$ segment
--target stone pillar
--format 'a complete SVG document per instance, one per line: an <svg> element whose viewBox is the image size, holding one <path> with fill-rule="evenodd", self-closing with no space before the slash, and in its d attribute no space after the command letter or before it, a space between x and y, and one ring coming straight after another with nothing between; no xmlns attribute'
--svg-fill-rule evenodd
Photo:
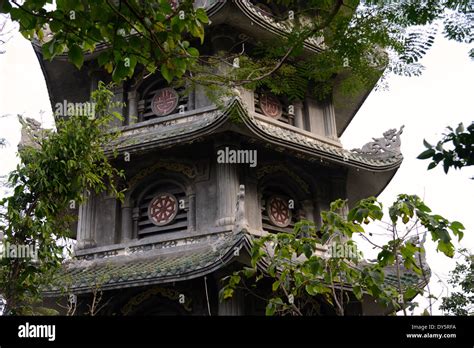
<svg viewBox="0 0 474 348"><path fill-rule="evenodd" d="M138 122L142 122L143 120L143 115L145 108L145 100L141 100L137 102L138 116Z"/></svg>
<svg viewBox="0 0 474 348"><path fill-rule="evenodd" d="M119 242L127 242L133 239L133 221L132 216L133 208L125 203L123 207L122 205L121 212L121 241Z"/></svg>
<svg viewBox="0 0 474 348"><path fill-rule="evenodd" d="M137 207L132 209L132 216L133 224L132 222L133 228L132 238L138 238L138 226L139 212L139 208Z"/></svg>
<svg viewBox="0 0 474 348"><path fill-rule="evenodd" d="M305 214L305 219L311 221L316 222L314 216L314 205L312 200L305 200L301 202L302 208Z"/></svg>
<svg viewBox="0 0 474 348"><path fill-rule="evenodd" d="M196 231L196 198L194 193L191 193L188 198L189 202L188 207L188 226L189 231L194 232Z"/></svg>
<svg viewBox="0 0 474 348"><path fill-rule="evenodd" d="M304 129L303 110L303 103L300 101L296 101L293 103L294 107L294 111L295 115L294 116L294 123L295 127L302 129Z"/></svg>
<svg viewBox="0 0 474 348"><path fill-rule="evenodd" d="M190 111L196 109L195 104L195 88L189 82L187 85L188 90L189 88L188 95L188 101L187 110Z"/></svg>
<svg viewBox="0 0 474 348"><path fill-rule="evenodd" d="M260 204L259 200L258 187L258 181L255 169L249 167L246 171L245 180L245 197L246 217L248 222L251 229L258 230L260 231L262 229L261 222Z"/></svg>
<svg viewBox="0 0 474 348"><path fill-rule="evenodd" d="M128 103L128 124L131 125L137 122L138 120L138 110L137 99L138 93L135 91L131 91L127 93Z"/></svg>
<svg viewBox="0 0 474 348"><path fill-rule="evenodd" d="M238 164L226 163L217 163L217 159L216 161L217 198L217 215L216 226L233 225L235 220L235 210L239 188L239 181L237 168ZM216 144L215 148L216 150L216 157L219 150L223 150L224 152L227 146L230 150L237 150L237 146L230 144Z"/></svg>
<svg viewBox="0 0 474 348"><path fill-rule="evenodd" d="M325 105L323 110L324 120L325 135L330 138L335 139L337 139L337 133L335 119L335 114L333 105L331 101L328 101Z"/></svg>
<svg viewBox="0 0 474 348"><path fill-rule="evenodd" d="M96 197L93 193L88 195L86 202L79 207L78 223L77 240L77 247L76 245L77 250L91 248L96 246L95 236L96 220Z"/></svg>

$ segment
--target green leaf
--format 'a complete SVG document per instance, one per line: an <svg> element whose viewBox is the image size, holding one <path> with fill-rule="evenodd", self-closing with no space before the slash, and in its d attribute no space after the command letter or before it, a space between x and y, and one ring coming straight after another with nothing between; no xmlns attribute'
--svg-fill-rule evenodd
<svg viewBox="0 0 474 348"><path fill-rule="evenodd" d="M161 67L161 73L162 75L166 80L169 84L173 79L173 75L166 65L164 63Z"/></svg>
<svg viewBox="0 0 474 348"><path fill-rule="evenodd" d="M276 310L276 306L270 301L267 305L266 308L265 315L268 316L273 316Z"/></svg>
<svg viewBox="0 0 474 348"><path fill-rule="evenodd" d="M357 299L360 300L361 300L363 295L360 285L359 287L358 285L353 287L353 292Z"/></svg>
<svg viewBox="0 0 474 348"><path fill-rule="evenodd" d="M310 296L314 296L318 294L318 287L312 284L308 284L305 286L305 290Z"/></svg>
<svg viewBox="0 0 474 348"><path fill-rule="evenodd" d="M443 167L445 174L447 174L452 163L451 162L451 161L446 158L443 162Z"/></svg>
<svg viewBox="0 0 474 348"><path fill-rule="evenodd" d="M303 248L304 255L308 258L310 258L312 256L313 252L311 245L308 243L304 243L302 248Z"/></svg>
<svg viewBox="0 0 474 348"><path fill-rule="evenodd" d="M193 57L199 57L200 53L199 53L198 49L194 48L195 47L191 47L187 49L188 54L192 56Z"/></svg>
<svg viewBox="0 0 474 348"><path fill-rule="evenodd" d="M413 298L418 294L420 293L420 289L414 288L415 287L410 287L405 291L404 296L405 300L408 300Z"/></svg>
<svg viewBox="0 0 474 348"><path fill-rule="evenodd" d="M427 159L433 157L435 154L436 153L434 149L428 149L420 154L417 158L420 159Z"/></svg>
<svg viewBox="0 0 474 348"><path fill-rule="evenodd" d="M442 241L441 240L438 244L438 245L437 249L442 252L447 256L451 258L454 256L454 251L455 251L454 247L452 243L446 243Z"/></svg>
<svg viewBox="0 0 474 348"><path fill-rule="evenodd" d="M196 18L201 22L205 24L207 24L209 21L208 17L205 10L202 8L198 8L196 11Z"/></svg>
<svg viewBox="0 0 474 348"><path fill-rule="evenodd" d="M121 80L125 77L128 76L130 69L128 66L126 66L124 61L121 60L117 62L115 67L112 73L113 80L117 82Z"/></svg>
<svg viewBox="0 0 474 348"><path fill-rule="evenodd" d="M385 266L393 264L395 260L395 256L394 253L387 249L383 249L378 255L377 258L379 262L382 266Z"/></svg>
<svg viewBox="0 0 474 348"><path fill-rule="evenodd" d="M9 0L4 1L0 2L0 13L9 13L12 8L12 7Z"/></svg>
<svg viewBox="0 0 474 348"><path fill-rule="evenodd" d="M276 291L279 287L280 285L280 281L276 280L278 281L275 281L272 285L272 291Z"/></svg>
<svg viewBox="0 0 474 348"><path fill-rule="evenodd" d="M425 140L423 140L423 143L426 148L431 149L433 146L430 144Z"/></svg>
<svg viewBox="0 0 474 348"><path fill-rule="evenodd" d="M72 63L79 69L82 67L84 61L84 57L82 49L76 44L74 44L69 48L68 55L68 56Z"/></svg>

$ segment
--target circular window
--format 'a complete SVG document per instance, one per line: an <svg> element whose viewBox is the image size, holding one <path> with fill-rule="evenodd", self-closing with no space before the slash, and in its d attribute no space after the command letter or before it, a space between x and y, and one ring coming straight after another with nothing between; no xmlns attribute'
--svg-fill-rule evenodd
<svg viewBox="0 0 474 348"><path fill-rule="evenodd" d="M261 94L260 97L259 104L260 102L260 107L263 113L267 116L274 118L279 118L282 114L282 106L280 102L275 96L267 94Z"/></svg>
<svg viewBox="0 0 474 348"><path fill-rule="evenodd" d="M154 114L158 116L165 116L173 112L176 108L178 104L179 100L179 96L177 92L172 88L164 88L157 91L153 97L151 103L151 107Z"/></svg>
<svg viewBox="0 0 474 348"><path fill-rule="evenodd" d="M289 208L288 204L288 200L283 197L279 196L273 196L268 199L266 210L267 209L268 216L271 222L275 225L279 227L286 227L290 224L292 216L291 210Z"/></svg>
<svg viewBox="0 0 474 348"><path fill-rule="evenodd" d="M161 226L165 225L173 221L177 214L178 210L178 202L175 196L169 193L160 193L155 197L153 198L148 207L148 216L150 220L156 225Z"/></svg>

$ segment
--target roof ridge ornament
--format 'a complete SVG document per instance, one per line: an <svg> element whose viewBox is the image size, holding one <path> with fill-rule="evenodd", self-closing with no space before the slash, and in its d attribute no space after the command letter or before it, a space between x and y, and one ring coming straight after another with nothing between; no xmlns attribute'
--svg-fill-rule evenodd
<svg viewBox="0 0 474 348"><path fill-rule="evenodd" d="M373 138L372 137L373 141L366 144L360 149L353 149L350 151L365 157L373 159L385 159L401 155L401 141L400 136L403 132L404 126L403 124L398 132L397 129L390 129L383 133L383 138Z"/></svg>

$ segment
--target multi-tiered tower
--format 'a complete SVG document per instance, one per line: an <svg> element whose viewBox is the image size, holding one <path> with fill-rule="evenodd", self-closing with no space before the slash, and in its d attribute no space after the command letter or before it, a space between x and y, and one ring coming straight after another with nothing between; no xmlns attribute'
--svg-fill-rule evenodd
<svg viewBox="0 0 474 348"><path fill-rule="evenodd" d="M348 99L336 87L331 98L321 103L310 96L290 104L284 96L275 96L263 91L239 90L239 96L229 100L224 108L218 108L209 100L203 88L188 89L186 93L168 84L158 74L136 85L125 82L115 90L115 100L125 103L123 124L117 124L123 135L115 145L120 155L114 164L125 169L127 190L123 203L106 195L92 196L78 209L77 244L74 258L60 278L83 306L97 289L103 290L102 301L108 301L102 312L108 314L258 314L264 312L264 304L241 293L222 303L218 302L219 280L248 260L247 248L249 237L280 231L289 231L300 218L318 221L320 212L328 208L331 201L341 197L352 202L382 192L401 164L399 132L390 131L357 152L343 150L339 138L371 90L366 90ZM210 1L207 10L212 23L208 28L203 49L212 54L221 51L243 38L270 40L286 33L286 27L271 16L270 9L248 0ZM48 87L52 104L87 101L100 80L108 81L111 77L98 68L94 56L90 55L80 71L60 56L50 62L42 60L39 46L35 45ZM368 299L350 309L354 313L380 313L378 308ZM317 42L309 41L304 44L308 54L318 54ZM44 293L51 298L61 297L58 287ZM258 158L247 157L247 163L231 163L256 153Z"/></svg>

